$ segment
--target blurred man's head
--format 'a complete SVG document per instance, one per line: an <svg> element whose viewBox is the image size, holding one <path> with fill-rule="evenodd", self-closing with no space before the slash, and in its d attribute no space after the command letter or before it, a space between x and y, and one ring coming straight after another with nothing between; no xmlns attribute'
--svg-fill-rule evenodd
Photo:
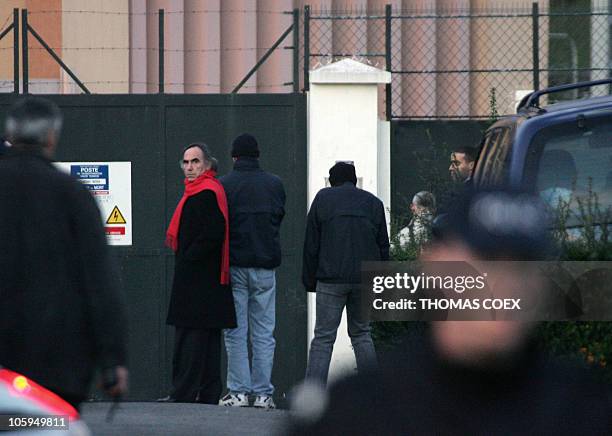
<svg viewBox="0 0 612 436"><path fill-rule="evenodd" d="M20 100L11 107L7 116L5 124L5 132L6 138L14 147L31 146L41 147L47 157L53 157L60 133L62 125L62 115L60 109L52 102L46 99L35 97L29 97Z"/></svg>
<svg viewBox="0 0 612 436"><path fill-rule="evenodd" d="M452 180L456 182L462 182L466 180L470 177L475 164L475 162L477 155L477 150L472 147L461 147L456 149L451 153L449 171Z"/></svg>
<svg viewBox="0 0 612 436"><path fill-rule="evenodd" d="M481 192L468 192L456 202L434 231L434 239L421 258L427 261L474 261L497 260L514 261L537 260L545 257L550 248L547 229L547 216L545 206L539 198L524 192L500 190ZM458 360L468 364L477 364L493 360L499 360L514 352L524 344L531 327L529 323L514 321L441 321L432 324L433 339L439 352L451 360ZM513 287L520 287L521 277L517 277L513 268L515 264L496 262L495 272L489 272L488 280L497 280L502 292L512 292ZM530 286L538 286L535 276Z"/></svg>
<svg viewBox="0 0 612 436"><path fill-rule="evenodd" d="M357 179L354 165L344 162L338 162L330 168L329 173L329 182L332 187L339 186L347 182L349 182L356 186L357 182Z"/></svg>

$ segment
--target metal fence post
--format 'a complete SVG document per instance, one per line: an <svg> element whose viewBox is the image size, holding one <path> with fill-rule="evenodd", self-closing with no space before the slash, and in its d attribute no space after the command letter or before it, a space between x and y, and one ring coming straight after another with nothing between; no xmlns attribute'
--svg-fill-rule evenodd
<svg viewBox="0 0 612 436"><path fill-rule="evenodd" d="M14 7L13 12L13 34L14 42L13 46L14 68L14 93L19 94L20 81L19 74L19 9Z"/></svg>
<svg viewBox="0 0 612 436"><path fill-rule="evenodd" d="M310 52L309 42L310 40L310 6L306 5L304 8L304 91L309 91L309 74Z"/></svg>
<svg viewBox="0 0 612 436"><path fill-rule="evenodd" d="M385 54L386 70L391 72L392 68L391 46L392 16L392 8L390 4L386 4L385 7ZM385 86L386 112L386 119L389 121L392 117L392 94L391 83L387 83Z"/></svg>
<svg viewBox="0 0 612 436"><path fill-rule="evenodd" d="M539 43L539 6L537 2L532 2L532 32L533 68L533 89L537 91L540 87L540 76Z"/></svg>
<svg viewBox="0 0 612 436"><path fill-rule="evenodd" d="M28 14L27 9L22 9L22 30L21 28L22 36L22 55L23 93L28 94L29 90L28 84L29 80L28 76L29 72L28 57Z"/></svg>
<svg viewBox="0 0 612 436"><path fill-rule="evenodd" d="M159 9L158 12L159 16L158 23L158 68L159 68L158 75L159 86L158 91L160 93L164 93L164 9Z"/></svg>
<svg viewBox="0 0 612 436"><path fill-rule="evenodd" d="M299 9L293 9L293 93L299 93L299 55L300 51L299 42Z"/></svg>

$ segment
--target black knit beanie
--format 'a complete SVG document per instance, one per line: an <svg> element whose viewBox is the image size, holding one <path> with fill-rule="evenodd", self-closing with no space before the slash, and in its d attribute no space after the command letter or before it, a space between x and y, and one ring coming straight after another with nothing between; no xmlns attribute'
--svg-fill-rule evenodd
<svg viewBox="0 0 612 436"><path fill-rule="evenodd" d="M254 136L246 133L235 138L232 144L231 156L236 158L241 157L248 157L259 158L259 151L258 144Z"/></svg>

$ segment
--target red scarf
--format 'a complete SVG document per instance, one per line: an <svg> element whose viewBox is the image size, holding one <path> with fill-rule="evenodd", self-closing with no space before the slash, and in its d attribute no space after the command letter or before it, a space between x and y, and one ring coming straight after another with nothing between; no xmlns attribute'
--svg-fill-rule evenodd
<svg viewBox="0 0 612 436"><path fill-rule="evenodd" d="M181 215L185 201L190 197L208 189L215 193L218 205L222 213L225 220L225 236L222 249L220 283L224 285L229 284L229 230L228 207L225 192L222 185L215 177L216 173L209 169L192 181L185 179L185 191L175 210L166 234L166 245L176 252L178 247L178 234Z"/></svg>

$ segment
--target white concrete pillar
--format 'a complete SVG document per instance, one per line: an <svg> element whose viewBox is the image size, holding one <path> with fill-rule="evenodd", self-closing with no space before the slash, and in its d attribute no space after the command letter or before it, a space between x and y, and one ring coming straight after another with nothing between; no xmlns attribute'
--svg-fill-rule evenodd
<svg viewBox="0 0 612 436"><path fill-rule="evenodd" d="M257 36L257 60L261 59L283 33L293 22L293 16L282 12L291 11L293 5L291 0L257 0L257 7L258 11L257 20L258 31ZM291 32L283 42L260 67L257 72L257 85L259 93L274 93L291 92L291 86L282 84L292 82L292 66L293 52L282 47L292 46L293 36Z"/></svg>
<svg viewBox="0 0 612 436"><path fill-rule="evenodd" d="M228 93L232 91L255 65L257 61L257 25L256 0L222 0L221 6L221 93ZM256 71L238 92L243 93L256 93L257 73Z"/></svg>
<svg viewBox="0 0 612 436"><path fill-rule="evenodd" d="M416 16L421 15L428 18L421 18L401 19L402 44L401 49L401 70L414 72L412 74L401 74L402 102L402 115L407 115L421 117L436 116L436 102L437 98L436 77L435 73L423 73L423 71L436 71L436 51L437 19L430 18L435 12L436 0L403 0L403 9Z"/></svg>
<svg viewBox="0 0 612 436"><path fill-rule="evenodd" d="M470 81L469 77L470 63L470 18L465 18L466 11L469 11L470 0L440 0L438 4L438 13L443 15L456 17L438 20L436 32L436 63L438 71L464 71L460 73L438 74L436 80L437 114L443 116L462 117L470 115L469 103Z"/></svg>
<svg viewBox="0 0 612 436"><path fill-rule="evenodd" d="M378 196L384 203L387 209L390 205L390 191L389 154L390 140L388 122L379 120L377 108L379 84L390 83L391 73L348 59L344 59L310 72L310 88L308 108L308 198L309 206L319 189L324 188L329 168L340 160L349 160L355 163L358 180L362 188ZM355 359L348 335L345 313L338 331L330 368L330 381L355 369ZM313 293L308 300L309 345L313 335L315 318L315 297Z"/></svg>
<svg viewBox="0 0 612 436"><path fill-rule="evenodd" d="M184 28L185 60L185 93L220 93L220 0L185 0L185 24Z"/></svg>
<svg viewBox="0 0 612 436"><path fill-rule="evenodd" d="M130 93L147 93L147 58L148 54L147 45L147 9L146 0L131 0L130 5L130 14L129 18L130 22L130 73L129 77L130 85Z"/></svg>
<svg viewBox="0 0 612 436"><path fill-rule="evenodd" d="M148 0L147 5L147 38L149 50L147 60L148 92L153 93L158 92L159 84L159 21L158 9L164 9L164 93L184 93L184 0Z"/></svg>

